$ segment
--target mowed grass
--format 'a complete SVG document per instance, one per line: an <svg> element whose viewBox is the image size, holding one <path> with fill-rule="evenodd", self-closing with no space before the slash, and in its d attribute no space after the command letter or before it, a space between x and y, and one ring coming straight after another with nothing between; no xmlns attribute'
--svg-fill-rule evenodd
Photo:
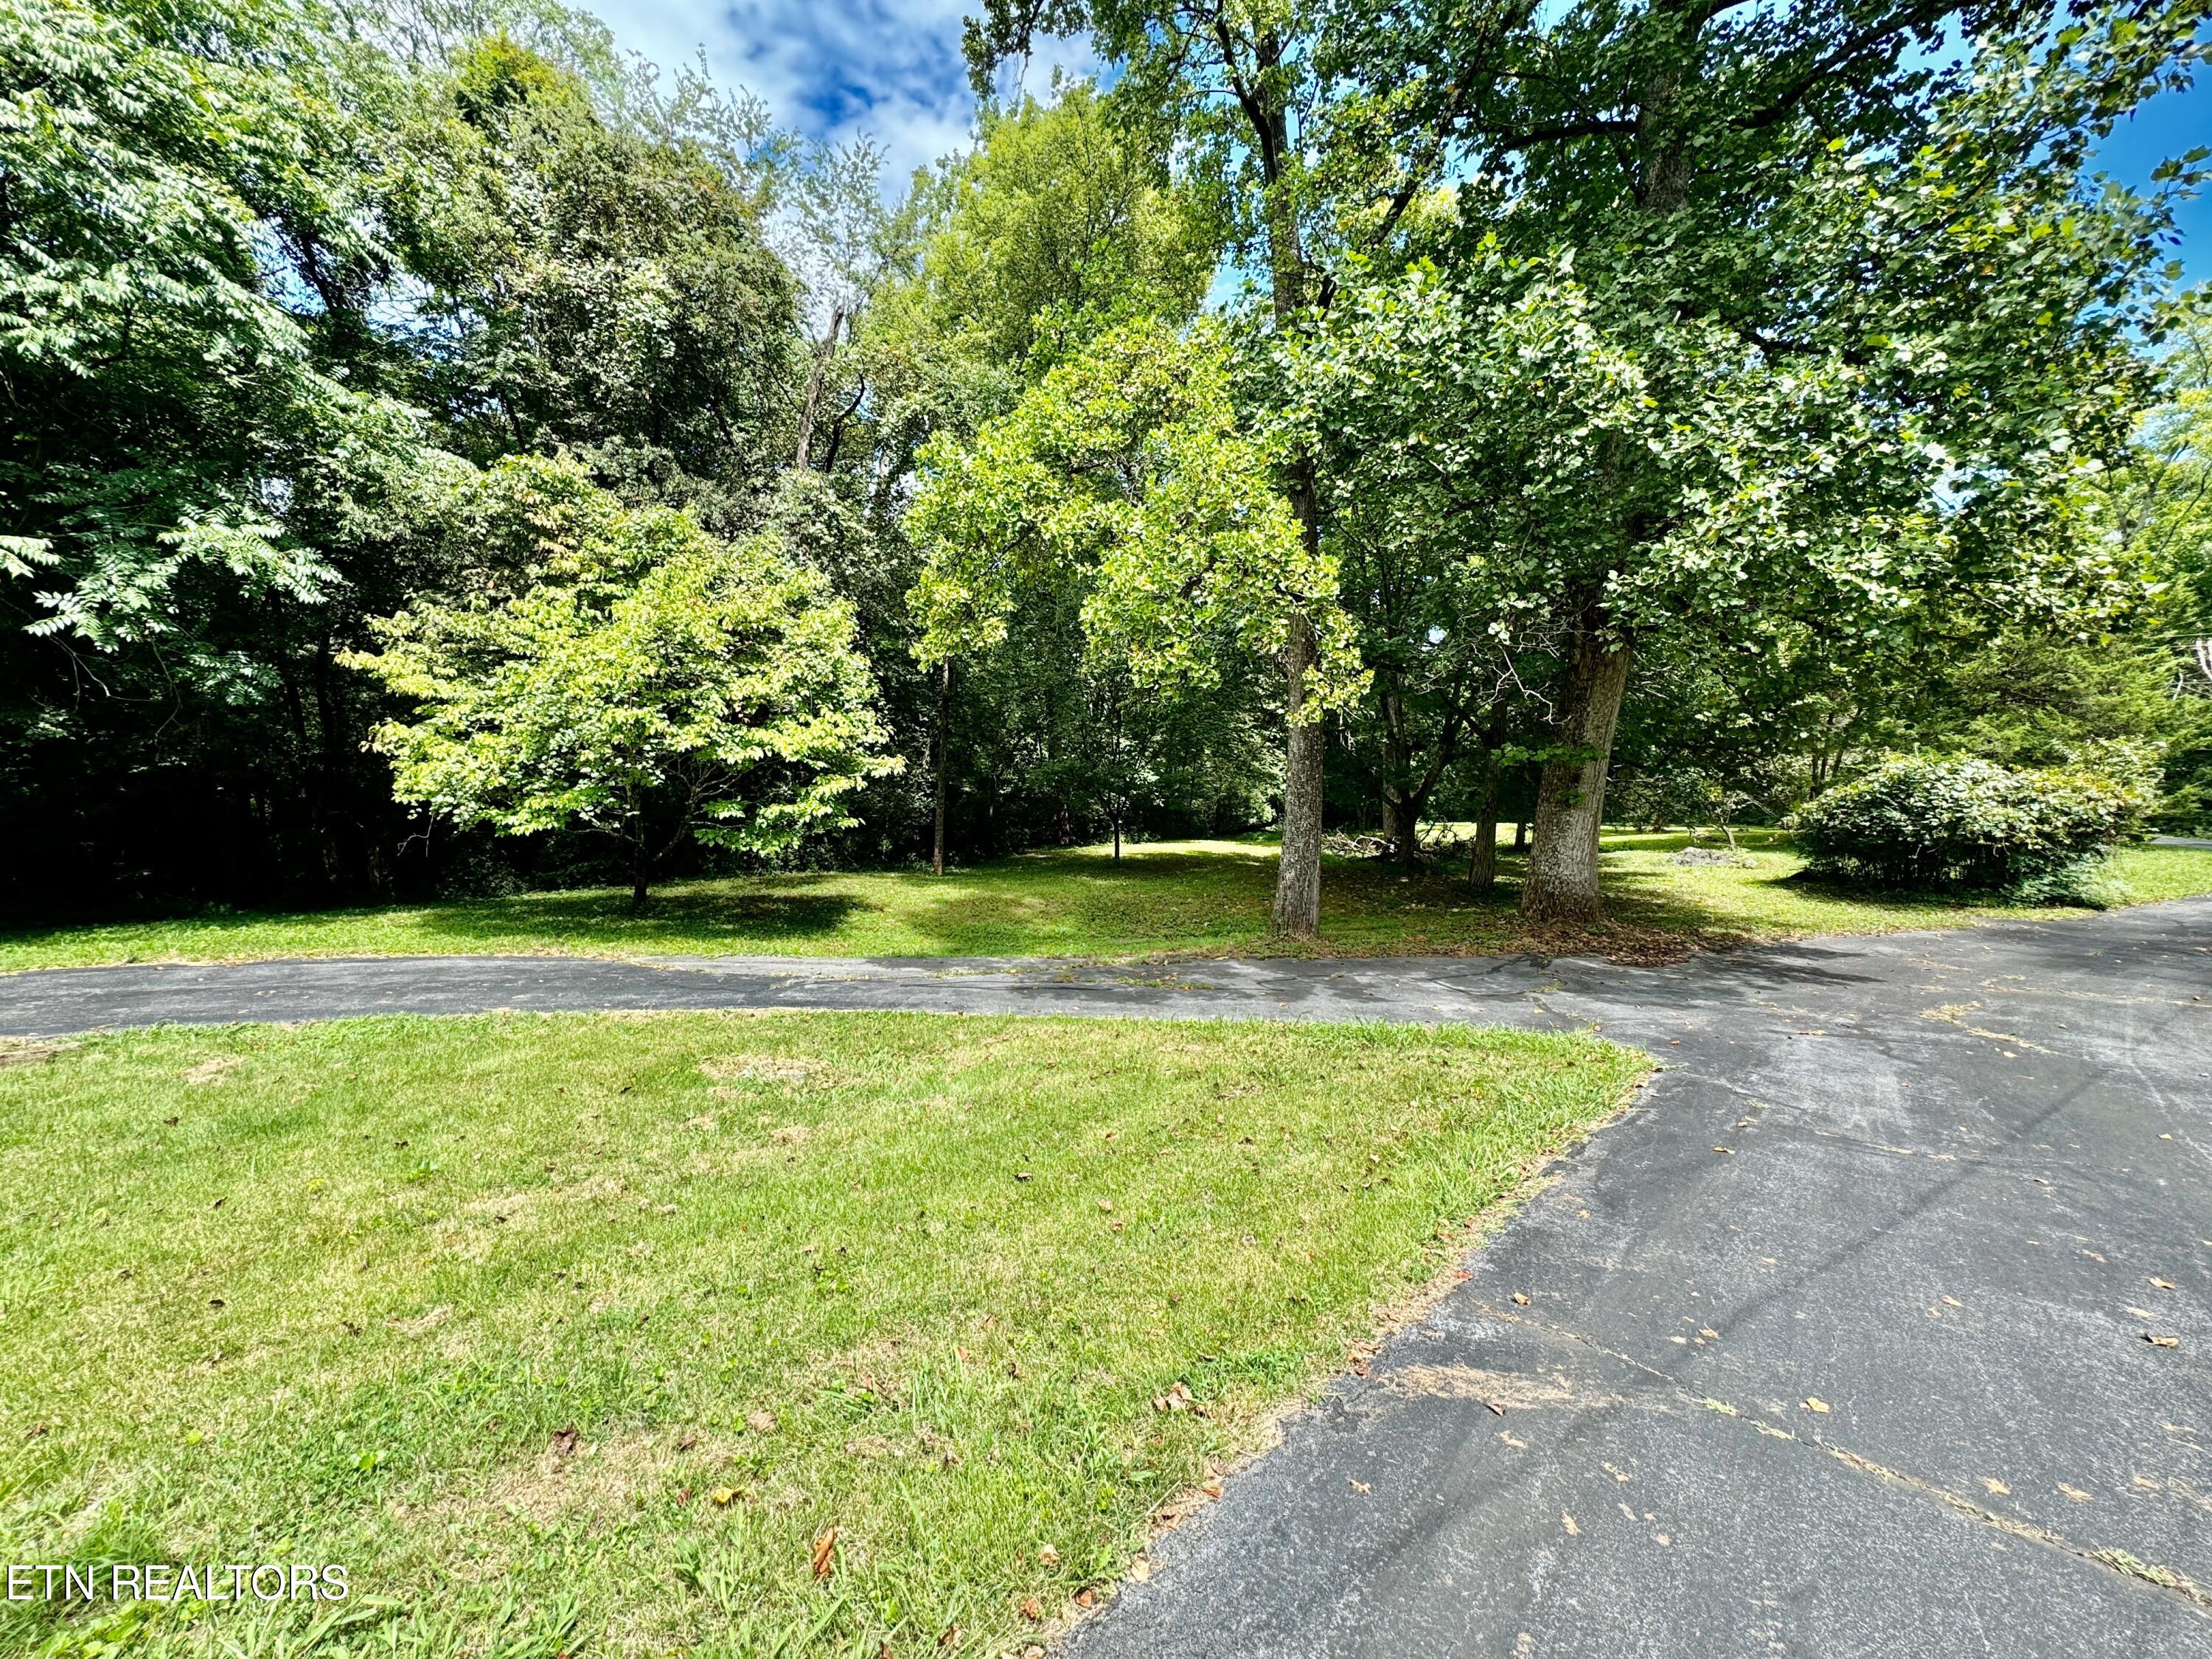
<svg viewBox="0 0 2212 1659"><path fill-rule="evenodd" d="M0 971L138 961L434 953L776 954L860 957L1063 956L1128 959L1165 955L1593 952L1648 960L1779 936L1968 925L1987 917L2081 914L1978 900L1886 896L1820 889L1795 879L1803 863L1778 831L1741 832L1747 866L1686 867L1671 860L1689 842L1686 834L1609 834L1601 861L1609 916L1602 929L1532 930L1516 914L1521 860L1507 854L1498 891L1479 899L1466 887L1456 863L1413 876L1371 861L1330 860L1324 874L1321 941L1297 945L1269 939L1267 929L1277 851L1265 841L1183 842L1136 846L1117 864L1103 848L1020 855L935 877L920 871L799 873L674 883L656 891L649 915L630 916L626 889L532 893L497 900L285 915L206 915L164 921L0 933ZM2212 851L2143 847L2122 849L2112 866L2130 902L2212 892Z"/></svg>
<svg viewBox="0 0 2212 1659"><path fill-rule="evenodd" d="M9 1562L343 1563L353 1594L338 1607L91 1608L0 1602L0 1652L556 1656L560 1654L976 1654L1017 1650L1089 1589L1103 1595L1164 1513L1205 1501L1204 1486L1467 1248L1471 1224L1620 1103L1648 1070L1643 1058L1585 1037L1447 1029L781 1014L377 1020L113 1035L0 1066L0 1553ZM1155 1409L1181 1386L1191 1409Z"/></svg>

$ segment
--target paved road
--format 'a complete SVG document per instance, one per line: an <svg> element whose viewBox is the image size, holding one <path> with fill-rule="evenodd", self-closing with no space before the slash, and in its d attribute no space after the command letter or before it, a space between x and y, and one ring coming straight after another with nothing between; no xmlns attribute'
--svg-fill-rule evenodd
<svg viewBox="0 0 2212 1659"><path fill-rule="evenodd" d="M1285 1444L1230 1480L1224 1499L1154 1549L1155 1574L1076 1632L1073 1659L1297 1659L1300 1656L2212 1656L2212 901L2185 901L2081 921L1801 944L1651 969L1565 960L1249 963L1116 970L1018 963L420 960L97 969L0 977L0 1030L44 1034L140 1023L511 1008L771 1006L1454 1019L1598 1028L1670 1061L1638 1110L1596 1139L1473 1263L1468 1282L1289 1428Z"/></svg>

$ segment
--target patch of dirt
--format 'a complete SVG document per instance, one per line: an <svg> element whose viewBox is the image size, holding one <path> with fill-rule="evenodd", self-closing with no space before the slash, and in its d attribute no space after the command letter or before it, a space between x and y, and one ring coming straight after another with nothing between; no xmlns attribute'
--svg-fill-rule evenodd
<svg viewBox="0 0 2212 1659"><path fill-rule="evenodd" d="M543 1526L567 1518L612 1518L648 1493L672 1482L704 1489L729 1451L726 1443L688 1431L663 1428L595 1439L566 1432L555 1436L532 1457L509 1462L491 1470L470 1491L451 1494L434 1507L458 1519L505 1516Z"/></svg>
<svg viewBox="0 0 2212 1659"><path fill-rule="evenodd" d="M752 1084L811 1090L830 1087L842 1080L842 1074L835 1067L819 1060L783 1056L755 1054L711 1058L700 1063L699 1071L712 1081L723 1084Z"/></svg>
<svg viewBox="0 0 2212 1659"><path fill-rule="evenodd" d="M0 1067L40 1063L81 1046L74 1042L46 1043L9 1041L0 1041Z"/></svg>
<svg viewBox="0 0 2212 1659"><path fill-rule="evenodd" d="M187 1069L180 1074L186 1083L194 1085L203 1085L216 1082L243 1062L236 1056L216 1056Z"/></svg>

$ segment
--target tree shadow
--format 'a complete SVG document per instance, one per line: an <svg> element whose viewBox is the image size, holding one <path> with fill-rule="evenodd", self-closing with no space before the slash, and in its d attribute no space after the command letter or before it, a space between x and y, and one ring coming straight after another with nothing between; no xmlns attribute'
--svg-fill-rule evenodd
<svg viewBox="0 0 2212 1659"><path fill-rule="evenodd" d="M632 915L626 890L599 889L519 895L507 898L428 907L418 913L417 925L424 933L477 944L519 934L550 933L580 943L726 943L734 939L771 943L836 934L855 913L874 907L848 893L732 889L720 883L674 884L652 895L643 915Z"/></svg>

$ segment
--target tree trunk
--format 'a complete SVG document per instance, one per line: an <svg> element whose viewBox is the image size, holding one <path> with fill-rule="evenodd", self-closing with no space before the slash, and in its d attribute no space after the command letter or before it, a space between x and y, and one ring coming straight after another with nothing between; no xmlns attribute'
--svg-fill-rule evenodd
<svg viewBox="0 0 2212 1659"><path fill-rule="evenodd" d="M797 471L810 471L813 434L828 368L846 316L842 307L833 310L828 330L816 349L799 417L795 460Z"/></svg>
<svg viewBox="0 0 2212 1659"><path fill-rule="evenodd" d="M1117 863L1121 860L1121 821L1117 812L1113 822L1113 860Z"/></svg>
<svg viewBox="0 0 2212 1659"><path fill-rule="evenodd" d="M1597 875L1599 839L1610 751L1627 680L1632 647L1601 638L1595 615L1586 614L1577 629L1560 692L1559 716L1553 741L1576 752L1573 757L1547 760L1540 777L1534 836L1522 893L1521 914L1537 921L1593 924L1602 919Z"/></svg>
<svg viewBox="0 0 2212 1659"><path fill-rule="evenodd" d="M1318 717L1305 723L1289 723L1286 738L1279 865L1271 921L1274 933L1307 939L1318 932L1325 726ZM1310 628L1302 617L1294 618L1284 658L1289 710L1295 713L1307 691L1306 680L1318 657Z"/></svg>
<svg viewBox="0 0 2212 1659"><path fill-rule="evenodd" d="M630 915L643 915L647 907L650 866L649 854L641 836L633 848Z"/></svg>
<svg viewBox="0 0 2212 1659"><path fill-rule="evenodd" d="M933 845L933 873L941 876L945 873L947 787L947 722L951 665L949 657L941 664L933 725L934 773Z"/></svg>
<svg viewBox="0 0 2212 1659"><path fill-rule="evenodd" d="M1516 820L1514 839L1512 850L1517 854L1526 853L1528 844L1529 823L1526 818Z"/></svg>
<svg viewBox="0 0 2212 1659"><path fill-rule="evenodd" d="M1475 892L1486 895L1495 889L1497 869L1497 804L1499 789L1498 769L1493 758L1485 758L1482 785L1477 809L1474 845L1471 852L1468 881Z"/></svg>
<svg viewBox="0 0 2212 1659"><path fill-rule="evenodd" d="M1418 830L1419 819L1418 805L1388 785L1382 792L1382 835L1389 848L1391 857L1409 866L1419 862Z"/></svg>

